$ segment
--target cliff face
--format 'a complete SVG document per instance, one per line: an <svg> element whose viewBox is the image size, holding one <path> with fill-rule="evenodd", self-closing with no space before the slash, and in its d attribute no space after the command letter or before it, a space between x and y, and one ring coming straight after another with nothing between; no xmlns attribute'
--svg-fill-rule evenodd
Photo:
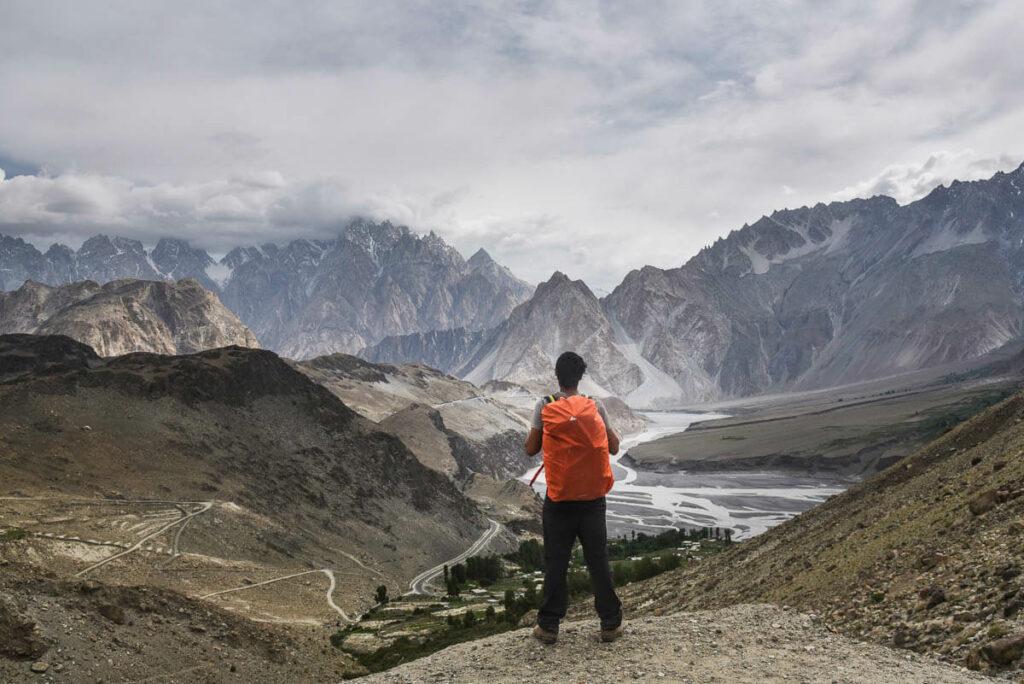
<svg viewBox="0 0 1024 684"><path fill-rule="evenodd" d="M103 356L115 356L136 351L170 354L180 354L233 345L248 347L260 346L252 332L211 293L193 279L174 282L131 280L110 281L102 286L86 281L59 287L51 287L29 281L16 291L0 294L0 333L30 333L46 335L65 335L90 346Z"/></svg>

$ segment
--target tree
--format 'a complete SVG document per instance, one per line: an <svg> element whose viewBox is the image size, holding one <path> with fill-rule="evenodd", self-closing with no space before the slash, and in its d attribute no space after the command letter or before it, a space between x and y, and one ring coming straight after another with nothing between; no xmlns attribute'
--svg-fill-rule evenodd
<svg viewBox="0 0 1024 684"><path fill-rule="evenodd" d="M468 628L473 627L476 623L476 618L475 614L471 610L467 610L463 617L463 623L464 627Z"/></svg>
<svg viewBox="0 0 1024 684"><path fill-rule="evenodd" d="M449 597L455 598L459 597L460 593L460 589L458 584L452 576L446 583L447 593Z"/></svg>
<svg viewBox="0 0 1024 684"><path fill-rule="evenodd" d="M487 622L493 622L496 617L496 613L495 609L493 605L488 605L485 611L485 618Z"/></svg>
<svg viewBox="0 0 1024 684"><path fill-rule="evenodd" d="M526 585L523 601L527 610L534 608L539 607L540 601L535 585L531 582Z"/></svg>
<svg viewBox="0 0 1024 684"><path fill-rule="evenodd" d="M507 614L514 612L515 604L515 592L511 589L506 589L504 596L503 604Z"/></svg>
<svg viewBox="0 0 1024 684"><path fill-rule="evenodd" d="M465 584L467 579L466 570L466 566L460 563L455 565L451 569L451 575L454 582L461 586Z"/></svg>
<svg viewBox="0 0 1024 684"><path fill-rule="evenodd" d="M387 585L379 585L376 590L375 598L377 603L381 605L387 604L389 600L387 592Z"/></svg>
<svg viewBox="0 0 1024 684"><path fill-rule="evenodd" d="M449 568L447 564L446 563L443 567L443 577L446 584L446 586L450 575Z"/></svg>
<svg viewBox="0 0 1024 684"><path fill-rule="evenodd" d="M518 565L525 571L544 570L543 555L543 546L541 542L535 539L528 539L521 542L516 552L507 555L507 557Z"/></svg>

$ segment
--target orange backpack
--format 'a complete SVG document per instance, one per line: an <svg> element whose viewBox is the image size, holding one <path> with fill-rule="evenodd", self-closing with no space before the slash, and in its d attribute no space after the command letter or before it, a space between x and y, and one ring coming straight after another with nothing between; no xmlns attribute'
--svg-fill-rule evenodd
<svg viewBox="0 0 1024 684"><path fill-rule="evenodd" d="M541 413L543 424L543 468L546 472L547 496L554 501L569 501L592 500L605 496L612 488L614 480L610 465L607 429L592 398L582 395L572 395L556 399L550 395Z"/></svg>

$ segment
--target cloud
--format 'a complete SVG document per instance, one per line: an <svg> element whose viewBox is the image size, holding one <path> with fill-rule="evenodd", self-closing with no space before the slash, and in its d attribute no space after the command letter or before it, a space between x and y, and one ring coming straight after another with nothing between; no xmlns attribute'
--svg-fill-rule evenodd
<svg viewBox="0 0 1024 684"><path fill-rule="evenodd" d="M0 232L21 234L41 242L58 239L77 245L98 231L129 235L151 244L163 236L180 235L189 238L194 244L215 252L224 252L236 245L285 240L298 237L331 237L354 215L379 215L387 213L347 198L344 185L325 181L314 185L288 183L278 171L263 171L206 183L143 185L119 177L80 173L55 176L20 176L4 179L0 173Z"/></svg>
<svg viewBox="0 0 1024 684"><path fill-rule="evenodd" d="M939 185L947 185L954 180L968 181L988 178L1000 171L1011 171L1021 163L1021 156L1002 155L995 157L983 157L973 150L966 150L958 152L937 151L922 162L889 165L876 175L835 193L833 199L846 200L858 197L865 198L880 195L891 196L903 205L922 198Z"/></svg>
<svg viewBox="0 0 1024 684"><path fill-rule="evenodd" d="M599 0L319 3L290 6L237 2L6 3L0 36L5 49L0 72L0 158L34 174L32 182L8 169L0 205L1 229L38 240L75 239L100 227L150 240L161 234L176 234L213 249L232 243L323 236L346 217L362 212L438 232L468 254L481 245L526 278L539 281L558 268L608 290L639 265L675 266L724 233L788 203L803 204L887 187L904 198L955 173L982 173L980 162L1018 153L1020 123L1024 118L1024 60L1019 59L1017 28L1024 22L1024 4L1012 0L912 2L813 1L680 3L659 0L627 5ZM922 165L938 149L961 160L940 160L931 171L879 168Z"/></svg>

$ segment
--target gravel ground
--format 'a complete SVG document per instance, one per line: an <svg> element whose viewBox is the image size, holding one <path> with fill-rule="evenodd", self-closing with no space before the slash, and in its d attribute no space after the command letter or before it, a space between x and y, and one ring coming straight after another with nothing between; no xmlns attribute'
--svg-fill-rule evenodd
<svg viewBox="0 0 1024 684"><path fill-rule="evenodd" d="M824 682L921 683L986 682L992 679L917 655L856 641L830 632L810 616L767 605L742 605L722 610L687 613L627 621L627 634L621 641L607 645L596 640L596 621L564 623L558 645L546 647L533 640L528 628L457 646L360 681L393 683L451 681L460 682L606 682L641 681L738 683L743 682Z"/></svg>

